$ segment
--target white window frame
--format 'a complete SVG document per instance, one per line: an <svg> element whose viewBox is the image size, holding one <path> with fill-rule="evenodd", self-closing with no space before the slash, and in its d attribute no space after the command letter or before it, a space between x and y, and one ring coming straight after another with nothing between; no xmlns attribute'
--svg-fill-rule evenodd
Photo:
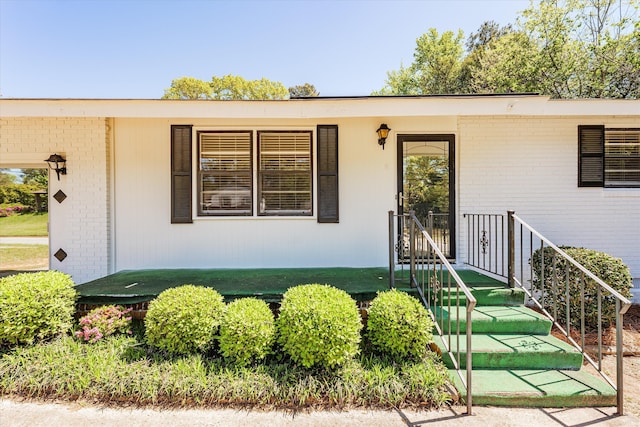
<svg viewBox="0 0 640 427"><path fill-rule="evenodd" d="M633 188L640 187L640 128L605 128L604 133L604 187L611 188ZM626 180L614 176L626 173L638 174L639 178L636 180ZM638 169L630 169L627 167L620 167L625 161L634 160L638 163Z"/></svg>
<svg viewBox="0 0 640 427"><path fill-rule="evenodd" d="M292 127L282 126L219 126L193 126L194 139L193 162L195 172L193 178L193 206L195 219L202 220L211 220L227 218L234 218L239 220L260 218L264 220L273 219L293 219L306 220L315 218L315 210L316 186L314 172L316 167L314 154L315 140L316 136L313 128L306 126L296 126ZM200 135L208 133L247 133L251 135L251 211L247 213L229 212L207 212L207 209L202 209L202 202L201 151L202 147ZM289 133L309 134L308 160L309 164L308 174L309 178L308 198L310 203L303 209L286 209L278 210L270 209L266 206L261 209L262 201L260 197L262 188L260 182L261 176L259 144L259 134L291 134Z"/></svg>

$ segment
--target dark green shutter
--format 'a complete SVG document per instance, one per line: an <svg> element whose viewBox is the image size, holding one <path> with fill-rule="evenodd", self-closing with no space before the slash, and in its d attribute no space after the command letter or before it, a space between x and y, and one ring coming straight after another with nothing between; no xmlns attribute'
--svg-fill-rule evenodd
<svg viewBox="0 0 640 427"><path fill-rule="evenodd" d="M578 152L579 156L578 163L578 187L604 187L604 126L598 125L584 125L578 127Z"/></svg>
<svg viewBox="0 0 640 427"><path fill-rule="evenodd" d="M318 209L317 220L321 223L339 223L339 215L338 204L339 200L338 187L338 125L318 125L317 130L317 153L318 171L317 175L318 195Z"/></svg>
<svg viewBox="0 0 640 427"><path fill-rule="evenodd" d="M171 125L171 223L192 223L192 126L188 125Z"/></svg>

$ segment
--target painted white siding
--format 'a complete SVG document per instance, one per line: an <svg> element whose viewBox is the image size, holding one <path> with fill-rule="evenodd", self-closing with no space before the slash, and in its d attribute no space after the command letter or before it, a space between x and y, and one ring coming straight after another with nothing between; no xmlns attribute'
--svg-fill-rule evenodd
<svg viewBox="0 0 640 427"><path fill-rule="evenodd" d="M43 159L55 151L68 157L69 174L58 181L52 176L50 197L60 188L69 196L61 205L51 199L51 251L63 248L70 256L61 263L52 257L51 267L71 273L79 283L119 270L150 268L373 266L387 266L387 211L396 209L397 162L396 143L397 134L455 134L458 260L465 260L467 240L464 213L504 213L511 208L555 243L591 247L622 258L631 268L634 278L640 277L640 189L577 188L577 125L603 124L609 127L640 127L640 101L589 100L557 101L535 96L497 97L467 97L332 99L251 102L229 101L92 100L0 100L0 167L44 167ZM196 218L197 177L194 173L194 224L170 224L170 127L173 123L194 125L194 170L197 156L195 134L196 130L312 130L314 135L314 192L316 175L315 133L317 124L339 125L339 224L318 224L315 217L240 217ZM378 145L375 130L384 121L392 130L384 151Z"/></svg>
<svg viewBox="0 0 640 427"><path fill-rule="evenodd" d="M85 118L71 117L49 118L10 117L0 119L0 167L48 167L44 160L55 152L63 155L67 160L68 173L58 181L54 172L49 173L49 208L50 268L71 274L76 284L109 274L109 202L108 179L108 129L104 118ZM68 196L62 203L58 203L52 196L60 189ZM62 249L69 255L61 262L52 256L58 249Z"/></svg>
<svg viewBox="0 0 640 427"><path fill-rule="evenodd" d="M577 126L584 124L603 124L608 127L640 127L640 119L636 117L547 118L505 117L463 117L459 119L459 149L458 184L460 232L458 258L464 260L467 249L466 224L461 216L465 213L505 213L510 209L556 244L578 246L604 251L623 260L631 269L633 277L640 277L640 189L578 188L577 183L578 158Z"/></svg>
<svg viewBox="0 0 640 427"><path fill-rule="evenodd" d="M392 147L384 151L379 148L375 132L378 121L371 119L347 119L323 121L323 124L339 124L340 224L319 224L315 217L205 217L194 216L194 224L170 224L170 124L184 124L185 120L117 119L115 123L115 203L116 231L115 238L116 270L136 268L195 268L352 266L382 266L387 264L387 211L394 208L395 180L395 153ZM289 120L240 121L192 120L195 129L236 129L273 130L308 129L314 132L314 163L317 120ZM196 204L196 178L194 174L194 208ZM317 170L314 164L314 191ZM194 137L194 157L197 152Z"/></svg>

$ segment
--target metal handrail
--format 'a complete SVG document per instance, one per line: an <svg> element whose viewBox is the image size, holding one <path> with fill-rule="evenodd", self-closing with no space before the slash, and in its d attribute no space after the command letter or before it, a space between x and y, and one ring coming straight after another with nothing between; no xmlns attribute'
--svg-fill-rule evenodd
<svg viewBox="0 0 640 427"><path fill-rule="evenodd" d="M517 286L525 291L531 302L544 313L567 339L599 373L605 381L617 391L618 414L623 415L623 360L622 356L623 342L622 330L623 324L623 316L631 305L630 301L578 262L523 220L512 211L505 214L463 214L467 221L467 254L465 263L474 268L503 278L511 288ZM603 294L611 295L616 301L616 381L615 383L602 371L602 306ZM598 355L596 360L585 352L585 332L584 283L587 278L597 284L596 296L598 307ZM581 300L574 303L580 305L580 344L571 335L571 306L569 274L570 267L577 270L580 277ZM552 302L553 309L547 310L545 302L545 282L548 278L556 289L561 290L560 286L565 285L565 319L558 319L558 301ZM552 277L545 278L545 251L546 247L558 255L553 257ZM540 250L541 262L540 272L533 270L534 247ZM533 287L536 273L542 284L542 292L537 292ZM566 259L566 271L558 273L560 269L556 267L559 259ZM525 269L525 255L529 256L530 269ZM529 253L525 253L524 247L528 245ZM562 326L561 320L565 320L566 328ZM530 288L525 285L528 281Z"/></svg>
<svg viewBox="0 0 640 427"><path fill-rule="evenodd" d="M446 353L448 354L460 379L466 388L466 397L467 413L472 415L472 321L471 314L476 305L476 299L453 268L435 241L416 217L414 211L407 215L396 215L390 210L389 215L389 243L390 287L395 286L394 233L394 219L397 217L404 221L409 220L409 258L411 286L416 288L424 305L428 308L438 334L442 337ZM460 360L461 351L460 340L460 291L462 291L467 300L466 311L466 343L466 370L462 372ZM451 315L448 316L448 324L445 332L443 312L445 308L451 313L456 312L456 324L452 325ZM443 305L445 285L443 285L445 268L447 272L447 288L449 296L447 306ZM452 290L455 291L455 305L452 305ZM441 315L439 321L435 313L439 311ZM404 234L404 225L398 232ZM452 345L454 338L456 343L455 351ZM455 284L452 288L452 277Z"/></svg>
<svg viewBox="0 0 640 427"><path fill-rule="evenodd" d="M580 272L582 289L581 302L581 341L579 344L570 334L571 319L570 300L566 297L566 330L560 323L556 315L550 313L544 306L544 299L541 303L532 291L528 290L523 284L523 275L518 279L513 261L509 261L509 283L513 282L525 291L528 296L541 311L551 320L558 329L568 340L598 372L608 384L617 391L617 410L619 415L624 415L623 398L623 316L628 310L631 305L630 301L586 268L519 217L512 211L508 211L509 223L510 247L514 248L515 244L513 236L516 222L520 224L520 235L522 236L522 228L528 230L530 234L540 240L542 265L541 271L544 267L544 246L550 248L564 259ZM602 312L601 308L603 291L608 292L616 301L616 381L615 383L602 371ZM598 285L597 292L598 316L598 353L596 361L585 351L585 333L584 286L585 276L592 280ZM509 258L513 257L512 249ZM544 276L541 280L544 284ZM567 294L569 291L567 282ZM544 291L541 297L544 298Z"/></svg>

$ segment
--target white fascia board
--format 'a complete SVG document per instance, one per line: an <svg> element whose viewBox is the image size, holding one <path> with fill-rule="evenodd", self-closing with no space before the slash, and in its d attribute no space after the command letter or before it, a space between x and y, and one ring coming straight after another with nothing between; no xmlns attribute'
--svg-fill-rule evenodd
<svg viewBox="0 0 640 427"><path fill-rule="evenodd" d="M224 119L257 119L262 118L285 119L377 117L462 116L640 116L640 100L550 100L547 96L524 95L498 96L383 97L298 99L274 101L121 100L101 99L0 99L0 117L105 117L128 118L201 118Z"/></svg>

